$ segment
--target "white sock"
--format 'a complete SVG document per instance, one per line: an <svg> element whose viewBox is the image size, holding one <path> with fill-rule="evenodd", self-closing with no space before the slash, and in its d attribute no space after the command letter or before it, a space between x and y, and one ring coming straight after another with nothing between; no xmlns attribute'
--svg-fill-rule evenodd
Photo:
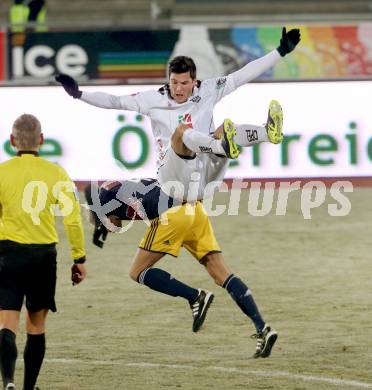
<svg viewBox="0 0 372 390"><path fill-rule="evenodd" d="M215 139L211 136L192 129L186 129L183 134L183 142L187 148L196 153L204 152L205 153L210 153L219 154L225 156L226 154L223 148L220 140Z"/></svg>
<svg viewBox="0 0 372 390"><path fill-rule="evenodd" d="M266 128L263 126L257 126L249 124L243 124L241 125L236 125L236 135L234 139L237 144L243 147L251 146L263 142L268 142L269 140L267 134Z"/></svg>

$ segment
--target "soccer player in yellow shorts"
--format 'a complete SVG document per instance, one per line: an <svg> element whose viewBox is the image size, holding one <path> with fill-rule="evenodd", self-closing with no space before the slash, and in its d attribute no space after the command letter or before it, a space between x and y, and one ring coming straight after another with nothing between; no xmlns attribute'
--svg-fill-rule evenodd
<svg viewBox="0 0 372 390"><path fill-rule="evenodd" d="M74 98L99 107L114 109L135 111L150 117L158 153L158 179L161 185L168 180L174 180L169 175L172 171L177 181L179 173L184 179L184 171L176 169L172 163L164 178L163 172L171 151L169 145L171 140L173 150L180 158L196 162L200 152L209 153L226 158L237 158L239 149L225 147L231 139L210 137L214 130L213 110L218 101L275 65L281 58L293 51L300 40L300 33L298 29L293 29L287 32L284 26L278 48L227 76L201 81L196 78L196 67L192 58L181 56L176 57L170 62L168 70L169 82L157 91L146 91L130 96L118 96L102 93L91 93L79 90L78 84L69 75L60 75L55 79L61 83L68 94ZM213 231L206 216L200 228L201 235L194 237L194 243L191 234L194 228L199 230L189 218L176 213L172 219L170 232L159 227L159 221L154 221L139 248L130 271L131 277L153 289L174 296L180 296L189 300L194 316L193 330L197 331L203 323L208 308L213 299L213 294L202 290L198 291L178 281L162 270L153 268L154 264L167 253L167 242L177 241L171 249L177 253L177 246L184 244L191 252L206 268L215 281L226 289L246 315L252 320L257 330L256 357L266 357L270 355L271 349L277 338L277 333L263 321L248 287L228 270L213 239L210 247L205 249L205 243ZM272 125L269 121L267 127L240 126L238 145L247 146L253 142L269 141L275 143L281 142L283 135L272 130ZM174 149L174 136L179 137L180 141L196 156L191 156ZM195 219L203 221L201 209L195 204ZM182 238L184 226L191 224L191 232ZM183 124L184 128L174 129L176 124ZM280 106L276 105L275 111L279 112ZM193 131L194 127L198 127L199 131Z"/></svg>

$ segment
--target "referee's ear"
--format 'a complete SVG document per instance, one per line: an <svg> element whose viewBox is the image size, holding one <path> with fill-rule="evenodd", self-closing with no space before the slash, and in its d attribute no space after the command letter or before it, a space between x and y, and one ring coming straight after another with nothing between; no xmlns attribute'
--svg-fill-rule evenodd
<svg viewBox="0 0 372 390"><path fill-rule="evenodd" d="M43 145L44 143L44 137L43 133L40 133L40 143L38 144Z"/></svg>
<svg viewBox="0 0 372 390"><path fill-rule="evenodd" d="M10 134L10 142L13 147L17 147L16 146L15 138L13 134Z"/></svg>

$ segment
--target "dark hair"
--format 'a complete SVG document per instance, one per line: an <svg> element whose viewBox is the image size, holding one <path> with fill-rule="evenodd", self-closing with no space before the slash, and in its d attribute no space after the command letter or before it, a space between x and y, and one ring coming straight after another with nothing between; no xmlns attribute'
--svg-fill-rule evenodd
<svg viewBox="0 0 372 390"><path fill-rule="evenodd" d="M177 56L172 59L169 64L168 77L171 73L175 73L178 74L183 73L190 72L190 75L193 80L196 79L196 67L194 62L192 58L185 56Z"/></svg>

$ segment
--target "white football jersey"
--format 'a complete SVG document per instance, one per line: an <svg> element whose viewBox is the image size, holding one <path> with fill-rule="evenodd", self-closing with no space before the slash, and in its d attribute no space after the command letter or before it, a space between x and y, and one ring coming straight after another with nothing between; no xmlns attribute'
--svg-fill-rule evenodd
<svg viewBox="0 0 372 390"><path fill-rule="evenodd" d="M169 145L171 136L179 124L184 124L191 128L194 128L206 134L213 134L215 130L213 116L214 107L222 98L236 89L232 75L224 77L198 82L198 86L194 88L193 93L185 103L176 103L170 96L166 87L156 90L151 90L140 92L134 95L130 95L118 96L115 105L116 109L135 111L148 116L150 119L158 157L157 162L158 168L161 162ZM83 92L82 100L90 102L91 93Z"/></svg>
<svg viewBox="0 0 372 390"><path fill-rule="evenodd" d="M171 136L179 124L184 124L206 134L213 134L215 130L213 116L214 107L222 98L235 90L240 86L255 78L274 65L281 58L277 50L273 51L262 57L249 63L239 70L227 76L198 82L198 86L194 88L193 93L185 103L177 103L170 96L166 87L156 90L151 90L132 95L116 96L100 92L83 92L81 100L87 103L104 108L134 111L149 116L158 154L157 165L159 167L170 144Z"/></svg>

